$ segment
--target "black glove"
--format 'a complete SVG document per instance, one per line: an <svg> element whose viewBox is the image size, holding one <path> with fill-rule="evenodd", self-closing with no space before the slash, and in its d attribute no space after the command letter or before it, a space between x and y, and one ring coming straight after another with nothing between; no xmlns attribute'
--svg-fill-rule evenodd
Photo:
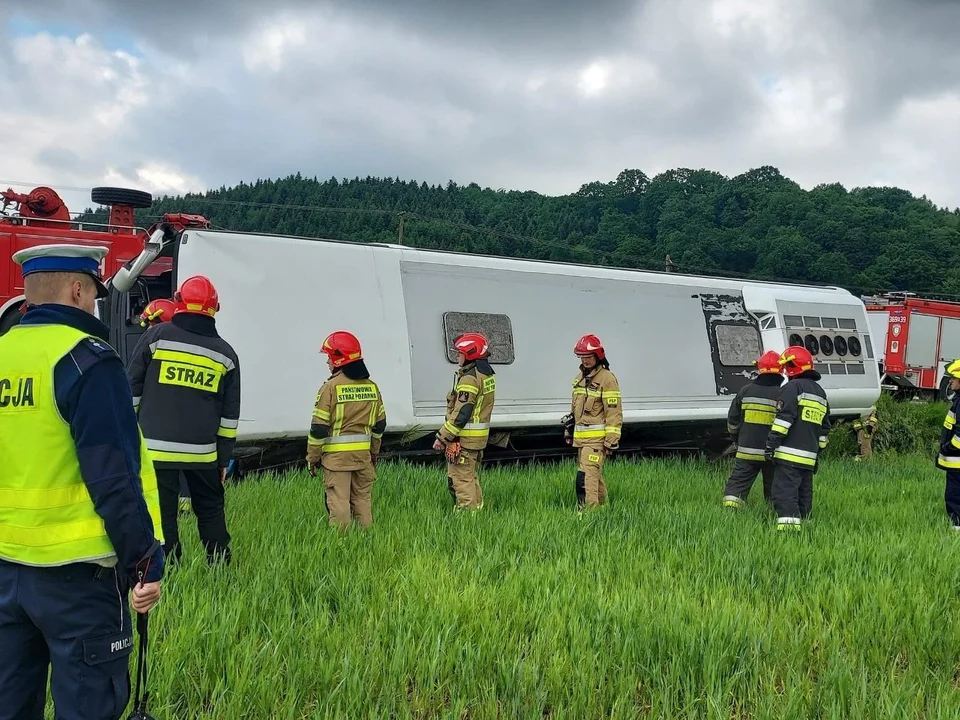
<svg viewBox="0 0 960 720"><path fill-rule="evenodd" d="M764 459L769 462L774 459L774 448L766 447L764 453Z"/></svg>

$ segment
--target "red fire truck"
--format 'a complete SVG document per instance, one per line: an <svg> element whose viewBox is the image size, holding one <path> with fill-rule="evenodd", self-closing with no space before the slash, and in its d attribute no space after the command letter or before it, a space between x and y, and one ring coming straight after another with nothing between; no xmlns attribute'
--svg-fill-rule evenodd
<svg viewBox="0 0 960 720"><path fill-rule="evenodd" d="M960 303L919 298L911 293L890 293L876 297L864 298L868 315L877 337L884 337L881 376L883 388L897 395L923 399L948 399L952 394L947 390L948 379L943 376L947 364L960 356Z"/></svg>
<svg viewBox="0 0 960 720"><path fill-rule="evenodd" d="M93 203L110 207L108 223L76 223L62 199L51 187L38 187L26 194L19 194L10 189L0 192L3 202L0 208L0 336L19 321L24 299L24 286L20 267L12 261L12 255L23 248L52 243L107 246L109 250L102 262L101 271L105 278L113 276L124 264L138 256L144 248L144 244L157 233L169 236L189 227L208 227L209 223L201 216L168 213L148 229L135 227L133 210L152 207L153 199L149 193L125 188L97 187L92 189L91 196ZM172 259L160 257L143 273L150 278L172 271ZM104 317L102 307L98 307L99 317ZM139 309L131 308L131 312L139 313Z"/></svg>

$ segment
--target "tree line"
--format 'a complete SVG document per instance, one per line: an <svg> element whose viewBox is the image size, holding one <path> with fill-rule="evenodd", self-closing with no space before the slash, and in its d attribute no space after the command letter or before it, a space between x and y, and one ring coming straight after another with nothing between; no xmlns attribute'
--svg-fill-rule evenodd
<svg viewBox="0 0 960 720"><path fill-rule="evenodd" d="M960 298L960 209L950 210L896 187L844 188L840 183L822 184L807 191L769 165L730 178L710 170L672 169L650 178L640 170L625 169L611 182L591 182L570 195L549 196L530 191L494 189L448 182L445 186L390 178L317 179L294 175L179 196L158 198L151 209L138 211L138 223L145 226L164 212L204 214L217 228L367 242L399 242L410 246L506 256L660 270L670 264L675 271L759 279L836 284L860 295L894 290ZM89 211L80 219L103 222L107 216L103 208Z"/></svg>

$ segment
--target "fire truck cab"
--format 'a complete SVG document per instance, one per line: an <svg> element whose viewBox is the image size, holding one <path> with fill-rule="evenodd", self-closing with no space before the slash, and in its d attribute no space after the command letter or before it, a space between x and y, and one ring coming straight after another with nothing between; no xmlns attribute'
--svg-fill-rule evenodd
<svg viewBox="0 0 960 720"><path fill-rule="evenodd" d="M883 389L896 395L913 399L934 400L946 400L952 396L944 372L948 363L960 356L960 303L920 298L911 293L890 293L863 299L872 325L883 326L884 335L882 385Z"/></svg>
<svg viewBox="0 0 960 720"><path fill-rule="evenodd" d="M91 192L92 203L109 207L108 223L76 222L62 199L51 187L38 187L25 195L9 189L0 193L3 202L0 208L0 336L18 323L24 303L24 284L20 267L12 261L12 255L21 249L52 243L107 246L108 252L101 264L102 277L114 277L127 263L141 255L146 243L154 236L173 237L187 227L206 227L210 224L200 216L167 214L149 228L137 227L134 221L134 210L152 207L153 199L150 193L126 188L96 187ZM149 283L164 289L168 298L172 280L173 259L161 257L149 267L137 281L144 290ZM97 307L98 318L107 319L109 312L101 300ZM142 309L131 307L124 323L132 322ZM144 291L139 297L149 295Z"/></svg>

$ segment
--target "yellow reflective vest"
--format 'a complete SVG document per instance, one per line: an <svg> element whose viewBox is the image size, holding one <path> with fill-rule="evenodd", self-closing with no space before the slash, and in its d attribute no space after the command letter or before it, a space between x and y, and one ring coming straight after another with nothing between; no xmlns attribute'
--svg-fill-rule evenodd
<svg viewBox="0 0 960 720"><path fill-rule="evenodd" d="M54 369L58 362L83 340L92 336L65 325L17 326L0 339L0 558L16 563L39 566L52 566L84 561L97 563L117 556L84 482L69 425L59 414L54 391ZM160 528L159 505L156 476L141 432L140 437L141 478L147 507L158 534Z"/></svg>

